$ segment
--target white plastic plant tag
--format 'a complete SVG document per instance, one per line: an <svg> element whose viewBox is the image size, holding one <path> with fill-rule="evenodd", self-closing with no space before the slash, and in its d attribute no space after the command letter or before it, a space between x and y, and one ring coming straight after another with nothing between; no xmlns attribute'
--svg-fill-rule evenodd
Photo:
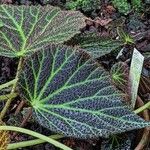
<svg viewBox="0 0 150 150"><path fill-rule="evenodd" d="M131 94L131 98L132 106L134 109L135 105L135 104L137 96L139 84L142 70L144 60L144 56L136 49L134 48L132 59L131 63L129 76L130 78Z"/></svg>

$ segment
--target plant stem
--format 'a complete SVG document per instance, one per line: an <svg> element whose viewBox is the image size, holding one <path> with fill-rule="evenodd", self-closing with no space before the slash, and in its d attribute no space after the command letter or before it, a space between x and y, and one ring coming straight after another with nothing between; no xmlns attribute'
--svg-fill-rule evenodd
<svg viewBox="0 0 150 150"><path fill-rule="evenodd" d="M23 58L21 57L19 61L19 62L16 75L15 79L17 80L15 83L15 85L14 83L10 94L13 94L15 92L17 85L18 78L20 73L23 62ZM0 117L1 121L2 120L6 113L13 99L14 98L10 98L10 100L9 98L1 112Z"/></svg>
<svg viewBox="0 0 150 150"><path fill-rule="evenodd" d="M139 113L148 108L150 108L150 102L147 103L141 107L135 110L134 113L138 114Z"/></svg>
<svg viewBox="0 0 150 150"><path fill-rule="evenodd" d="M11 94L1 95L0 97L0 101L4 101L3 100L15 98L17 95L17 93L13 93Z"/></svg>
<svg viewBox="0 0 150 150"><path fill-rule="evenodd" d="M13 131L19 132L30 135L45 141L51 144L52 144L57 147L64 150L72 150L72 149L61 143L51 138L41 134L33 131L31 130L26 129L18 127L10 126L0 126L0 130Z"/></svg>
<svg viewBox="0 0 150 150"><path fill-rule="evenodd" d="M45 141L40 139L37 139L33 140L26 141L15 143L9 144L7 148L8 150L21 148L25 147L32 146L40 144L47 142ZM54 139L56 140L65 137L61 135L52 135L50 136L49 137L49 138Z"/></svg>
<svg viewBox="0 0 150 150"><path fill-rule="evenodd" d="M16 83L17 81L17 79L14 79L6 83L0 85L0 90L2 90L2 89L10 86Z"/></svg>

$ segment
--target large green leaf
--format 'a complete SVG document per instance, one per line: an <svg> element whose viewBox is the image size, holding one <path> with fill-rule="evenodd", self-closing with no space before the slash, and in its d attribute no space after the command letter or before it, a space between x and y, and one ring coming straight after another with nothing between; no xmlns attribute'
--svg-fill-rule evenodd
<svg viewBox="0 0 150 150"><path fill-rule="evenodd" d="M28 58L25 62L24 68L20 78L19 84L21 96L30 102L33 108L33 112L34 116L39 123L40 124L49 129L56 132L62 133L67 136L79 137L80 138L88 138L102 136L106 137L111 134L118 133L130 130L144 127L150 125L150 123L148 123L128 109L128 107L121 102L123 94L116 89L111 83L109 74L101 67L97 63L93 61L84 53L79 50L74 50L70 48L63 46L57 46L51 45L45 49L36 53Z"/></svg>
<svg viewBox="0 0 150 150"><path fill-rule="evenodd" d="M75 44L84 49L94 58L97 58L107 54L117 49L124 44L122 43L124 42L122 42L118 40L113 40L110 38L105 38L98 35L94 33L87 33L89 34L84 34L79 36L75 38Z"/></svg>
<svg viewBox="0 0 150 150"><path fill-rule="evenodd" d="M59 8L50 6L16 6L0 5L0 19L3 23L3 27L0 30L0 55L11 57L16 57L28 55L35 51L40 49L44 46L46 46L50 43L62 43L66 41L72 37L77 33L79 33L79 29L85 26L85 18L80 12L70 11L61 11Z"/></svg>

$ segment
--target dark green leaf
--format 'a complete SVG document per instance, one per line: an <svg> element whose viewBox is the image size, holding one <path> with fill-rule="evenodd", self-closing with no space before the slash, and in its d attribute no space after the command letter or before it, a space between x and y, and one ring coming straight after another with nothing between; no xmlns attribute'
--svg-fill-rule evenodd
<svg viewBox="0 0 150 150"><path fill-rule="evenodd" d="M28 58L25 62L24 68L20 78L19 84L21 96L25 99L28 100L33 108L33 115L38 122L43 126L53 131L61 133L67 136L70 136L82 138L88 138L97 137L101 136L106 137L112 134L123 132L130 130L141 128L150 125L150 123L147 122L128 109L128 107L121 102L123 94L116 89L111 83L110 79L110 75L101 67L97 63L92 60L84 53L79 50L77 50L63 46L57 46L51 45L45 49L36 53Z"/></svg>
<svg viewBox="0 0 150 150"><path fill-rule="evenodd" d="M61 11L59 8L50 6L45 7L41 6L15 6L1 5L0 8L0 18L4 25L2 29L1 27L0 34L0 55L11 57L18 57L28 55L40 49L44 46L46 46L50 43L62 43L66 41L72 37L77 33L79 33L79 29L85 26L85 21L84 23L85 17L79 12L70 11L70 12L65 11Z"/></svg>
<svg viewBox="0 0 150 150"><path fill-rule="evenodd" d="M133 149L133 143L136 135L135 132L130 132L126 134L113 135L111 136L107 139L102 141L101 146L101 150L129 150Z"/></svg>
<svg viewBox="0 0 150 150"><path fill-rule="evenodd" d="M90 34L81 35L81 36L77 38L77 44L82 48L86 50L93 58L97 58L107 54L114 50L115 50L123 44L123 43L117 40L113 40L109 38L107 38L101 37L97 35L94 33L88 33Z"/></svg>

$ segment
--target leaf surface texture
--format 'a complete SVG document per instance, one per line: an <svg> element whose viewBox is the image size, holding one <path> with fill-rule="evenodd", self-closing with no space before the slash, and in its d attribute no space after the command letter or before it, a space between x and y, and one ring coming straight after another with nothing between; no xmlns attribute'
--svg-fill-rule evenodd
<svg viewBox="0 0 150 150"><path fill-rule="evenodd" d="M107 54L108 54L113 51L116 50L124 44L121 41L117 40L113 40L110 38L102 37L94 33L90 33L88 34L84 34L79 36L75 38L75 42L77 46L78 45L81 48L85 49L93 58L98 58Z"/></svg>
<svg viewBox="0 0 150 150"><path fill-rule="evenodd" d="M79 33L79 29L85 26L85 18L80 12L70 11L61 11L59 8L51 6L15 6L1 5L0 8L0 19L3 24L2 28L0 30L0 54L4 56L13 57L18 57L28 55L46 46L50 43L62 43L66 41L72 37L76 34Z"/></svg>
<svg viewBox="0 0 150 150"><path fill-rule="evenodd" d="M21 96L30 102L33 108L33 115L38 122L43 126L55 132L61 133L67 136L71 136L81 138L90 138L102 136L107 137L112 134L119 133L135 129L142 128L150 124L129 110L127 106L123 104L123 94L114 87L111 83L110 79L110 75L100 66L94 61L89 58L89 56L80 50L78 50L68 47L59 45L59 46L52 45L36 53L28 58L25 62L24 68L20 78L19 84Z"/></svg>

